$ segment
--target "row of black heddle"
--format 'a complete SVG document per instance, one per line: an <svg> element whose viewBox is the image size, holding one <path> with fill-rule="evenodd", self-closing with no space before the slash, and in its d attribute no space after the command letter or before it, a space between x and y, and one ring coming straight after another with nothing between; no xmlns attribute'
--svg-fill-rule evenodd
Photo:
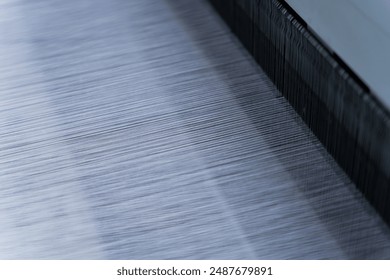
<svg viewBox="0 0 390 280"><path fill-rule="evenodd" d="M390 113L375 97L370 90L332 50L328 49L318 36L311 32L302 18L284 1L272 0L209 0L271 79L277 87L323 144L388 224L390 223Z"/></svg>

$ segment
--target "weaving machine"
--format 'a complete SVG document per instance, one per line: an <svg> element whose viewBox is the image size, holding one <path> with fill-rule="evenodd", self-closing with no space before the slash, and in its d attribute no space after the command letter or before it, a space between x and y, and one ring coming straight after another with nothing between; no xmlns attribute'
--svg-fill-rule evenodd
<svg viewBox="0 0 390 280"><path fill-rule="evenodd" d="M311 14L322 1L173 1L132 0L24 1L0 1L0 258L5 259L390 259L389 203L389 159L388 83L385 69L375 68L379 74L372 73L373 66L387 65L389 57L385 55L379 63L356 51L351 54L345 44L338 45L319 15ZM382 44L368 43L385 49L390 36L380 30ZM377 27L387 23L378 18ZM349 1L336 1L346 6Z"/></svg>

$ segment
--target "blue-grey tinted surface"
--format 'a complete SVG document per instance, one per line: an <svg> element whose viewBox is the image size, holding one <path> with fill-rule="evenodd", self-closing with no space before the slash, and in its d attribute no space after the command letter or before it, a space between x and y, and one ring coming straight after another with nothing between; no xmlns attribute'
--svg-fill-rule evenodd
<svg viewBox="0 0 390 280"><path fill-rule="evenodd" d="M261 70L256 65L205 1L97 0L40 1L2 0L0 7L0 259L308 259L390 258L390 232L308 130Z"/></svg>

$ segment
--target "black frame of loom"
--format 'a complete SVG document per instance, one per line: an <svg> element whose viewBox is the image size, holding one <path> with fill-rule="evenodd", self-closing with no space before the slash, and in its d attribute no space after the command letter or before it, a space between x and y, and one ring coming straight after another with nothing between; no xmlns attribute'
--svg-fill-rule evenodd
<svg viewBox="0 0 390 280"><path fill-rule="evenodd" d="M305 22L285 1L277 0L209 0L220 15L285 97L342 168L388 224L390 226L390 113L378 100L370 90L349 67L310 30Z"/></svg>

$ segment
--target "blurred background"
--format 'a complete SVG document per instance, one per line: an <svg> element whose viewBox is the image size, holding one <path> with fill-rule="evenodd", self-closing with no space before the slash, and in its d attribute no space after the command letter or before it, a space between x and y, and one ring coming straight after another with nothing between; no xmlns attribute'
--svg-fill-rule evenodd
<svg viewBox="0 0 390 280"><path fill-rule="evenodd" d="M143 0L34 0L0 0L0 259L386 259L390 258L390 231L268 78L226 26L207 1Z"/></svg>

